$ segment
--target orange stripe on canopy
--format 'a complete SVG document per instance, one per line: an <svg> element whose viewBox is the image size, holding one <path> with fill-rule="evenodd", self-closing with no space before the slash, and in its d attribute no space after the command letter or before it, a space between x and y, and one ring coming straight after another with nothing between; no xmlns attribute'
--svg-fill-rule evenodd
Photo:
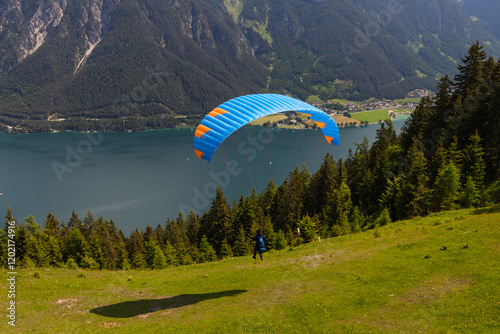
<svg viewBox="0 0 500 334"><path fill-rule="evenodd" d="M316 121L312 120L321 128L325 128L323 127L327 124L325 123Z"/></svg>
<svg viewBox="0 0 500 334"><path fill-rule="evenodd" d="M330 143L331 145L333 138L334 140L334 137L330 137L325 135L325 137L329 144Z"/></svg>
<svg viewBox="0 0 500 334"><path fill-rule="evenodd" d="M202 159L202 155L205 153L196 149L194 149L197 156L201 159Z"/></svg>
<svg viewBox="0 0 500 334"><path fill-rule="evenodd" d="M195 136L199 138L205 133L211 130L211 129L201 124L199 124L196 130L195 135Z"/></svg>
<svg viewBox="0 0 500 334"><path fill-rule="evenodd" d="M221 114L227 113L228 111L222 109L217 107L218 108L213 109L210 113L208 113L209 116L213 116L214 117Z"/></svg>
<svg viewBox="0 0 500 334"><path fill-rule="evenodd" d="M301 112L300 113L309 117L313 116L310 114L305 113Z"/></svg>

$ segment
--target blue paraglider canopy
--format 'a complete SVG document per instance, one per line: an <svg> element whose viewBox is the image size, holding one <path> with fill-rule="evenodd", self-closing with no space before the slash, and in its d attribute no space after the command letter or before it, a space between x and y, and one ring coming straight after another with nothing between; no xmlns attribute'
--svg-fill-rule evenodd
<svg viewBox="0 0 500 334"><path fill-rule="evenodd" d="M217 107L205 116L198 126L195 133L194 140L194 147L196 155L209 163L213 155L222 142L234 132L245 125L259 118L269 115L287 111L295 111L309 116L321 129L327 141L332 144L339 145L339 133L338 128L334 120L327 114L323 111L307 103L288 96L277 94L253 94L238 97L227 101Z"/></svg>

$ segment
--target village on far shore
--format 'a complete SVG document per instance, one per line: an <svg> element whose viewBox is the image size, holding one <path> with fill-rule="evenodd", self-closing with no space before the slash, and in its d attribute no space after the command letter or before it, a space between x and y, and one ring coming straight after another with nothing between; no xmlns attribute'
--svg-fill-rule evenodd
<svg viewBox="0 0 500 334"><path fill-rule="evenodd" d="M427 89L418 89L408 93L405 99L390 100L386 99L378 100L373 98L368 100L359 102L340 99L335 99L324 102L314 98L307 101L312 105L328 113L335 121L339 127L362 126L381 122L387 119L395 119L402 116L410 114L417 106L422 98L426 96L432 96L433 92ZM267 116L250 123L256 125L302 129L315 128L317 125L306 116L295 112L286 112L286 113Z"/></svg>

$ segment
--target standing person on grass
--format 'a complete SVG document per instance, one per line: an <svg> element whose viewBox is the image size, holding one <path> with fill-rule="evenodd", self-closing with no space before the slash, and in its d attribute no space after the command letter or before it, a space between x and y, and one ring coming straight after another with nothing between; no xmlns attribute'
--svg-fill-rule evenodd
<svg viewBox="0 0 500 334"><path fill-rule="evenodd" d="M261 233L260 229L258 229L257 232L257 234L254 239L255 240L255 244L253 258L256 259L256 253L258 252L261 259L262 261L263 259L262 253L266 252L265 244L265 240Z"/></svg>

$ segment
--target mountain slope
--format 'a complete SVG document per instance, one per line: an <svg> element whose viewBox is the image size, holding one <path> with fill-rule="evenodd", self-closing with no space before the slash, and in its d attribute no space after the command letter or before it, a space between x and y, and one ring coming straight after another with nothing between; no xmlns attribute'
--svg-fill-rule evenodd
<svg viewBox="0 0 500 334"><path fill-rule="evenodd" d="M94 1L75 1L59 7L53 2L49 5L50 9L58 8L60 20L58 24L49 17L46 23L48 33L34 36L41 45L24 52L13 53L5 58L0 84L2 103L2 122L15 127L17 119L29 117L33 120L44 120L54 113L63 118L71 116L82 119L127 117L133 115L161 115L161 119L166 119L175 114L187 115L197 113L233 96L258 91L265 83L267 70L252 56L252 50L229 16L222 14L201 1L166 3L162 1ZM2 41L3 45L12 44L25 35L22 31L31 29L28 23L29 13L21 12L24 16L19 19L20 25ZM44 12L43 5L39 5L37 12ZM3 16L10 17L15 9ZM19 63L8 61L17 58Z"/></svg>
<svg viewBox="0 0 500 334"><path fill-rule="evenodd" d="M22 306L17 309L16 330L24 333L35 327L42 332L100 333L110 331L110 327L119 327L119 333L264 333L268 332L289 333L418 333L424 329L429 333L496 333L498 328L499 276L499 232L497 225L500 215L497 208L490 209L452 211L395 223L370 231L318 241L284 250L264 253L264 261L254 260L249 256L230 258L217 262L175 267L161 270L98 271L55 268L17 269L17 288ZM1 280L0 287L7 292L9 282ZM25 321L25 314L29 314L31 321Z"/></svg>
<svg viewBox="0 0 500 334"><path fill-rule="evenodd" d="M0 127L10 131L88 130L105 127L109 130L117 131L175 126L181 123L193 124L212 107L232 97L255 92L287 92L302 99L315 94L324 99L339 97L362 99L373 97L399 98L414 88L434 88L438 78L446 73L453 74L458 60L477 38L484 42L487 50L495 56L500 55L500 42L473 22L457 3L446 0L401 1L363 0L299 1L269 0L180 0L172 1L148 0L50 0L42 2L27 0L1 0L0 8ZM47 121L50 116L58 121ZM107 120L106 126L98 121Z"/></svg>
<svg viewBox="0 0 500 334"><path fill-rule="evenodd" d="M312 93L316 93L325 98L342 96L352 98L367 98L373 96L395 97L403 95L414 87L434 88L436 79L447 73L451 74L455 71L456 63L463 55L467 47L478 39L488 42L490 52L498 56L499 43L494 37L480 29L455 3L441 0L407 1L374 1L370 0L342 1L274 1L257 0L245 1L238 20L240 26L246 27L247 37L257 48L256 54L262 62L268 61L274 65L271 87L277 89L284 87L303 98ZM266 34L261 33L263 25L267 27ZM315 90L310 87L315 85L320 86ZM272 36L272 42L266 36Z"/></svg>
<svg viewBox="0 0 500 334"><path fill-rule="evenodd" d="M485 30L489 32L497 38L500 38L500 2L495 0L457 0L464 10L466 12L471 15L473 20L477 21Z"/></svg>

